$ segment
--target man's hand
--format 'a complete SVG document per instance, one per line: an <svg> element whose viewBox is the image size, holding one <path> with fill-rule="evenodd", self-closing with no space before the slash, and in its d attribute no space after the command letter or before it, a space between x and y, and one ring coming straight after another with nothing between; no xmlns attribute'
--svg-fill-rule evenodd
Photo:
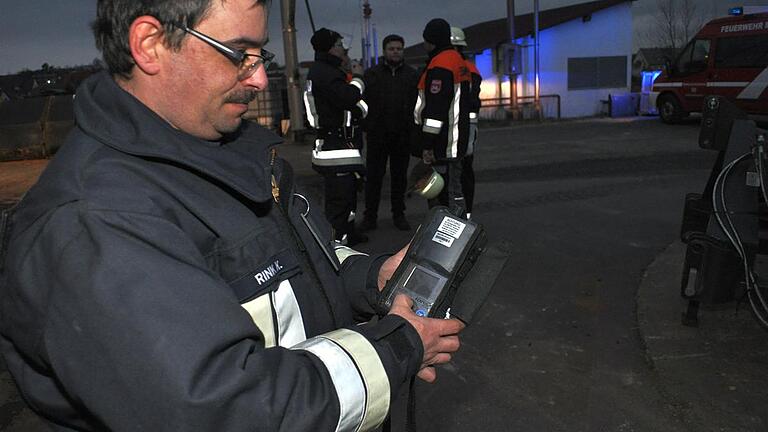
<svg viewBox="0 0 768 432"><path fill-rule="evenodd" d="M423 150L422 155L422 160L425 164L430 165L435 162L434 150Z"/></svg>
<svg viewBox="0 0 768 432"><path fill-rule="evenodd" d="M384 262L380 268L378 275L377 282L378 288L380 292L384 289L386 283L393 275L395 271L403 259L407 251L410 243L407 245L394 255L390 257Z"/></svg>
<svg viewBox="0 0 768 432"><path fill-rule="evenodd" d="M415 328L421 339L424 349L424 356L417 376L427 382L434 382L436 378L436 372L434 365L446 363L451 360L451 355L459 349L460 345L458 334L466 325L457 319L440 319L419 317L412 310L413 301L408 296L400 294L395 299L389 313L401 316L405 319Z"/></svg>
<svg viewBox="0 0 768 432"><path fill-rule="evenodd" d="M352 60L350 66L350 70L353 75L358 75L362 76L364 72L364 68L362 64L358 61L356 60Z"/></svg>

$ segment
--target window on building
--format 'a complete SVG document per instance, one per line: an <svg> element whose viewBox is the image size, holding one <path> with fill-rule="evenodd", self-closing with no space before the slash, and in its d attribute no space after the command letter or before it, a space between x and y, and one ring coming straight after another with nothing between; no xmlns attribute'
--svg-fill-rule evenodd
<svg viewBox="0 0 768 432"><path fill-rule="evenodd" d="M570 90L627 87L627 56L611 56L605 57L568 58L568 89Z"/></svg>
<svg viewBox="0 0 768 432"><path fill-rule="evenodd" d="M768 67L768 35L755 35L753 36L747 36L724 38L718 39L715 58L715 68L763 68Z"/></svg>

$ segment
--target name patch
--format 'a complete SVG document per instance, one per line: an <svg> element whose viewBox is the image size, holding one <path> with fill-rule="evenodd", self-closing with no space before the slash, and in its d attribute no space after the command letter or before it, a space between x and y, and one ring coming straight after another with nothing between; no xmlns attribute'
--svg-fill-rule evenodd
<svg viewBox="0 0 768 432"><path fill-rule="evenodd" d="M259 284L260 285L267 283L284 268L281 264L279 260L275 260L274 262L265 269L255 274L254 277Z"/></svg>
<svg viewBox="0 0 768 432"><path fill-rule="evenodd" d="M241 303L264 294L268 292L277 290L282 281L287 280L300 272L300 268L298 260L290 250L283 250L267 259L250 271L229 283L230 287L234 290Z"/></svg>

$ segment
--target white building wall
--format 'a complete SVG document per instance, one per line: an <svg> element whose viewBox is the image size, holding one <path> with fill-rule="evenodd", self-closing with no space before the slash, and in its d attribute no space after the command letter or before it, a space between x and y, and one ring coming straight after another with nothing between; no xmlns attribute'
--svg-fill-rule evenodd
<svg viewBox="0 0 768 432"><path fill-rule="evenodd" d="M632 41L632 16L631 3L627 2L616 6L593 13L590 20L584 23L580 18L540 32L541 42L541 58L540 63L542 95L559 95L561 99L561 118L592 116L600 114L603 108L601 100L607 100L610 94L624 94L630 92ZM626 56L627 70L626 86L618 88L568 90L568 57L604 57L606 56ZM509 82L507 77L496 75L493 67L496 50L487 50L476 57L476 63L483 77L481 92L481 98L490 98L509 97ZM523 72L518 78L518 96L523 97L523 114L527 117L532 106L530 102L534 93L534 60L533 37L526 37L517 40L522 46L522 66ZM554 98L542 98L542 106L545 118L554 118L557 114ZM480 113L482 118L491 119L503 117L504 113L495 108L483 108Z"/></svg>
<svg viewBox="0 0 768 432"><path fill-rule="evenodd" d="M630 91L632 41L632 18L631 3L627 2L592 14L591 20L583 22L580 18L540 32L541 43L540 50L540 64L541 94L559 94L561 98L561 114L562 118L600 115L602 107L601 100L607 99L610 94L624 94ZM627 77L626 86L618 88L568 90L568 57L603 57L605 56L627 56ZM533 47L528 47L524 57L523 95L532 96L534 92L534 64ZM532 37L524 42L533 42Z"/></svg>

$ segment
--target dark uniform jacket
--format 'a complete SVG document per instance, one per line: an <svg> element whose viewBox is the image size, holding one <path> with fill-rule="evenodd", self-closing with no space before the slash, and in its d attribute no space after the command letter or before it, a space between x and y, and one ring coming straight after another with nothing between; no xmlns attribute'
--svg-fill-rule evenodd
<svg viewBox="0 0 768 432"><path fill-rule="evenodd" d="M422 127L422 150L433 150L437 159L446 159L450 160L462 158L466 152L469 134L469 114L471 107L471 77L464 58L453 47L446 47L431 54L429 62L422 74L418 86L418 97L414 113L414 121Z"/></svg>
<svg viewBox="0 0 768 432"><path fill-rule="evenodd" d="M470 73L471 78L470 85L470 92L471 96L470 103L469 121L471 125L466 155L474 154L476 148L478 131L477 124L479 120L479 114L482 104L480 96L482 80L482 76L474 63L467 59L466 64Z"/></svg>
<svg viewBox="0 0 768 432"><path fill-rule="evenodd" d="M361 99L366 86L361 77L352 77L350 80L341 68L341 59L328 53L315 53L315 61L308 72L304 97L305 109L309 125L317 131L317 138L313 155L313 167L320 172L346 172L363 170L364 164L360 151L362 141L359 136L358 123L368 115L368 105Z"/></svg>
<svg viewBox="0 0 768 432"><path fill-rule="evenodd" d="M315 204L294 193L290 165L270 153L279 139L260 127L245 123L239 135L224 143L207 142L179 132L122 89L104 72L83 83L75 100L76 127L40 179L8 217L0 237L5 247L0 254L0 345L8 367L28 404L63 430L178 431L313 431L370 430L383 421L392 395L417 370L422 354L418 334L404 319L389 315L374 324L354 325L372 315L376 297L375 278L383 258L366 256L328 243L330 229ZM323 241L315 241L300 214L306 214ZM323 250L338 258L339 273Z"/></svg>
<svg viewBox="0 0 768 432"><path fill-rule="evenodd" d="M478 119L478 115L482 104L480 96L482 80L482 76L474 63L467 59L466 64L470 73L471 80L470 83L470 92L471 96L470 105L470 112L469 114L471 123L477 123Z"/></svg>
<svg viewBox="0 0 768 432"><path fill-rule="evenodd" d="M413 123L413 112L417 95L418 76L416 70L403 62L394 66L384 61L366 71L364 78L366 84L364 98L369 107L369 113L365 120L366 130L370 133L381 135L388 133L401 133L407 136Z"/></svg>

